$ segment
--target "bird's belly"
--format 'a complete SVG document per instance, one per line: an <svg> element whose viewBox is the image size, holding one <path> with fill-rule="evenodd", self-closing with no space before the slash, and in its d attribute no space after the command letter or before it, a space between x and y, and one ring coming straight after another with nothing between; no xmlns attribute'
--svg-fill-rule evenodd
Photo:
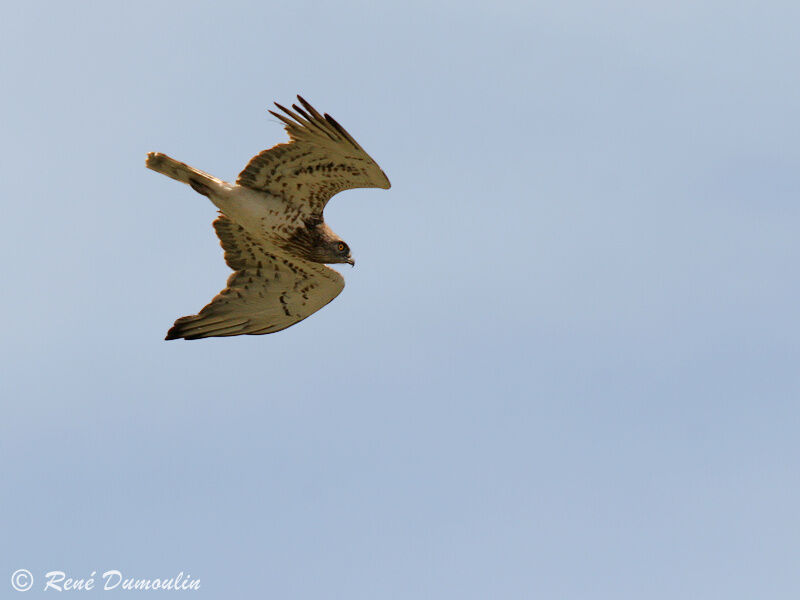
<svg viewBox="0 0 800 600"><path fill-rule="evenodd" d="M233 186L217 204L221 211L230 219L241 226L251 235L258 239L273 240L277 237L282 238L288 235L302 223L297 223L300 217L299 212L286 203L282 198L262 192L239 186Z"/></svg>

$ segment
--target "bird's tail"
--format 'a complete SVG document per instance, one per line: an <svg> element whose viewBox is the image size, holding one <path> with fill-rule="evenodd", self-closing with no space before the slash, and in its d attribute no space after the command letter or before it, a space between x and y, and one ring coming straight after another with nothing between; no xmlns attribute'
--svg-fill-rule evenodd
<svg viewBox="0 0 800 600"><path fill-rule="evenodd" d="M184 163L178 161L164 154L156 152L151 152L147 154L146 165L149 169L156 171L178 181L188 184L197 192L206 196L210 196L212 192L220 187L226 185L223 181Z"/></svg>

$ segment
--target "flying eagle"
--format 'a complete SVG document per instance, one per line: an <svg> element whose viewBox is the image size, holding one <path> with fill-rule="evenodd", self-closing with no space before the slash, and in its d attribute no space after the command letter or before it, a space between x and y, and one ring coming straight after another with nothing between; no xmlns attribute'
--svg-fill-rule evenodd
<svg viewBox="0 0 800 600"><path fill-rule="evenodd" d="M160 153L150 152L145 163L148 168L191 186L195 191L209 198L222 214L212 223L223 247L225 262L234 270L222 291L196 315L181 317L167 333L166 340L266 334L282 330L306 318L332 301L344 288L344 277L324 264L341 263L354 265L349 246L324 223L323 210L333 195L344 190L358 188L390 188L389 179L377 164L339 123L327 114L322 115L298 95L300 106L293 104L291 110L275 103L284 114L268 111L284 123L291 140L262 152L251 159L234 184L223 181Z"/></svg>

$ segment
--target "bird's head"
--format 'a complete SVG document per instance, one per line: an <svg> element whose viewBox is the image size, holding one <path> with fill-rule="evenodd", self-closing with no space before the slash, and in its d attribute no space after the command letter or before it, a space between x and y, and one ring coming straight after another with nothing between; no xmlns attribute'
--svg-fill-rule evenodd
<svg viewBox="0 0 800 600"><path fill-rule="evenodd" d="M292 237L290 241L291 251L296 252L308 260L325 264L347 263L353 267L354 263L349 246L320 219L318 222L307 223L305 228L299 228Z"/></svg>
<svg viewBox="0 0 800 600"><path fill-rule="evenodd" d="M323 246L325 254L325 258L324 262L329 264L342 263L347 263L354 267L354 263L349 246L343 240L334 240L324 244Z"/></svg>

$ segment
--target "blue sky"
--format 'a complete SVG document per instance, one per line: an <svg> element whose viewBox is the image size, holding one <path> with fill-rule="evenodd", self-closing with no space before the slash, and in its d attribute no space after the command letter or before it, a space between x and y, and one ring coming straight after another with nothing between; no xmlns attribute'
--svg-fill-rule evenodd
<svg viewBox="0 0 800 600"><path fill-rule="evenodd" d="M1 588L18 567L33 572L39 596L44 572L60 569L77 578L114 568L134 577L170 577L184 570L203 582L197 597L360 598L790 598L800 594L798 300L800 154L798 5L789 2L561 3L135 3L44 3L7 6L0 43L3 115L0 172L4 186L2 373ZM358 267L343 269L348 285L332 305L278 335L167 343L162 338L176 317L198 311L224 284L228 272L211 226L215 208L188 188L143 168L146 151L159 150L230 181L256 152L286 139L278 122L265 111L273 100L289 104L297 92L337 118L384 168L394 187L342 193L326 208L326 220L353 250Z"/></svg>

